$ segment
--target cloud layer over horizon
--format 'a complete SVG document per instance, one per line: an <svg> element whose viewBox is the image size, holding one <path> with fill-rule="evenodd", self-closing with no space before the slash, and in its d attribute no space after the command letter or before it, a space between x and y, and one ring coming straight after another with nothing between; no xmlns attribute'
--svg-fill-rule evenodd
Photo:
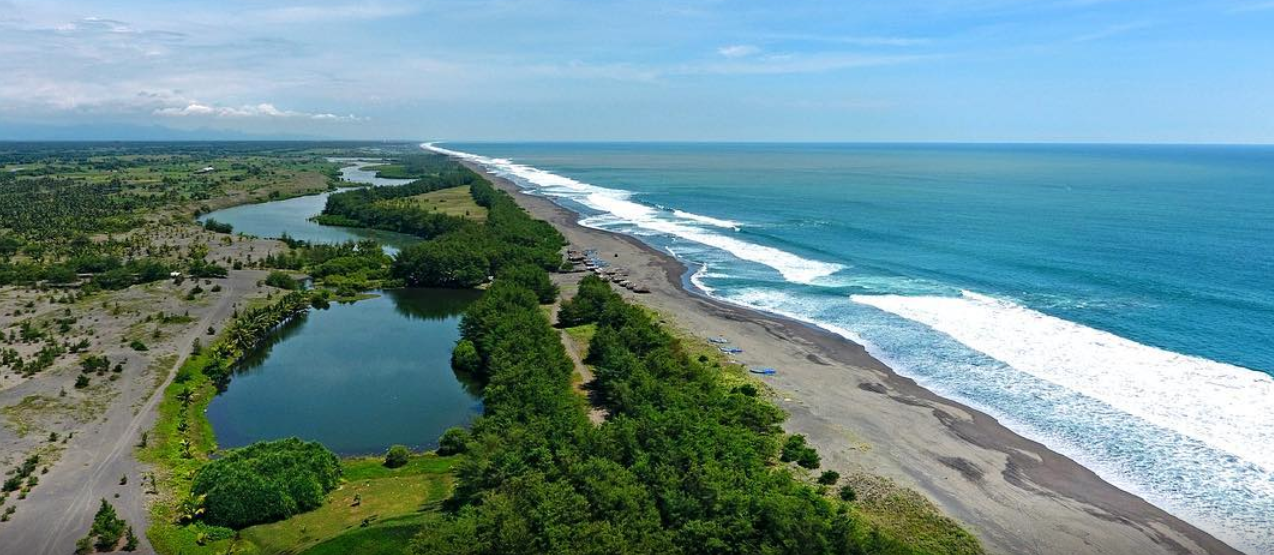
<svg viewBox="0 0 1274 555"><path fill-rule="evenodd" d="M313 0L196 2L187 0L59 1L0 0L0 124L65 126L114 124L348 138L434 138L490 140L702 140L1274 142L1274 66L1274 5L1267 0L1138 2L1134 0L905 0L891 3L800 1L653 0L623 3L576 0Z"/></svg>

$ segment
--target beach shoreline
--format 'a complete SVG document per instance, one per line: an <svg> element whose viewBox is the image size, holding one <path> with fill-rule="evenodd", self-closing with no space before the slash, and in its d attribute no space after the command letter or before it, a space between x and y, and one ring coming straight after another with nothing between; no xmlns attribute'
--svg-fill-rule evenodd
<svg viewBox="0 0 1274 555"><path fill-rule="evenodd" d="M1240 552L1192 525L1111 484L1074 461L1012 431L987 414L935 394L876 359L863 346L811 324L718 300L695 290L686 282L691 270L679 260L631 236L586 227L578 223L580 215L541 196L526 194L519 186L471 162L461 162L510 193L530 213L555 225L575 249L596 248L609 262L630 272L630 279L649 287L650 294L624 293L663 314L675 326L703 338L725 336L744 351L736 357L744 364L779 368L778 374L764 378L777 394L775 402L791 415L785 426L790 432L805 434L823 455L825 468L882 475L921 492L949 515L968 527L993 553L1190 553L1229 554Z"/></svg>

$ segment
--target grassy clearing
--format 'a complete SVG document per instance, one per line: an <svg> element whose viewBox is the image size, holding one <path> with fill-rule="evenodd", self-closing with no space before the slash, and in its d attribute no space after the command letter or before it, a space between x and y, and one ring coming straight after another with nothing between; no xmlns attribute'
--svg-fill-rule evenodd
<svg viewBox="0 0 1274 555"><path fill-rule="evenodd" d="M318 552L349 553L367 553L363 547L380 546L372 552L401 553L408 539L416 533L426 514L434 510L449 495L452 485L451 469L456 460L427 454L413 457L407 466L396 469L384 468L381 458L366 458L343 461L346 483L329 494L324 507L279 522L251 527L242 531L243 540L252 544L258 554L294 553L323 544ZM349 546L361 546L355 551Z"/></svg>
<svg viewBox="0 0 1274 555"><path fill-rule="evenodd" d="M576 342L576 344L581 346L586 350L594 335L597 328L596 324L586 324L580 326L565 328L565 332Z"/></svg>
<svg viewBox="0 0 1274 555"><path fill-rule="evenodd" d="M450 216L462 217L481 222L486 220L487 214L487 209L475 203L471 195L469 186L461 186L431 192L402 199L429 212L439 213Z"/></svg>
<svg viewBox="0 0 1274 555"><path fill-rule="evenodd" d="M886 477L862 473L857 473L844 478L843 483L852 486L858 497L854 504L859 514L891 535L921 549L925 552L964 554L976 554L983 553L977 540L920 493L901 486Z"/></svg>
<svg viewBox="0 0 1274 555"><path fill-rule="evenodd" d="M304 551L301 555L401 555L407 552L410 542L426 524L428 518L424 515L413 515L408 517L382 521L375 525L350 531L316 545Z"/></svg>

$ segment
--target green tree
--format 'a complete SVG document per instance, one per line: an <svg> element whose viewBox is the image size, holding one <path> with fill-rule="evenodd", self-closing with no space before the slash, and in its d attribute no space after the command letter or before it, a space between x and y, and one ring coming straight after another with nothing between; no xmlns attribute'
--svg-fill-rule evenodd
<svg viewBox="0 0 1274 555"><path fill-rule="evenodd" d="M436 454L443 456L449 456L464 453L467 449L467 444L470 438L469 432L463 428L453 427L446 430L439 439L439 445Z"/></svg>
<svg viewBox="0 0 1274 555"><path fill-rule="evenodd" d="M285 272L276 270L269 273L265 281L266 285L286 290L294 290L299 288L300 284L292 276Z"/></svg>
<svg viewBox="0 0 1274 555"><path fill-rule="evenodd" d="M467 339L462 339L457 344L452 353L451 362L453 368L458 371L471 375L476 375L481 369L482 362L473 342Z"/></svg>
<svg viewBox="0 0 1274 555"><path fill-rule="evenodd" d="M204 496L204 520L210 524L238 529L255 524L275 521L316 508L322 504L324 495L338 485L341 472L339 459L319 443L290 438L271 442L259 442L247 447L232 450L205 465L195 474L191 490L193 497Z"/></svg>
<svg viewBox="0 0 1274 555"><path fill-rule="evenodd" d="M389 468L398 468L404 466L409 462L410 452L406 446L400 445L393 445L388 450L385 456L384 465Z"/></svg>

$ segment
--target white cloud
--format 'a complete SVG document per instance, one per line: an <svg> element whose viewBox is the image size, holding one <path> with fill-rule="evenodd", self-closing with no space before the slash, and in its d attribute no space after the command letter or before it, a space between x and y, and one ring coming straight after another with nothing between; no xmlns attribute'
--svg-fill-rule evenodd
<svg viewBox="0 0 1274 555"><path fill-rule="evenodd" d="M750 45L739 44L737 45L731 45L720 47L717 51L719 54L728 58L740 58L755 55L761 52L760 48Z"/></svg>
<svg viewBox="0 0 1274 555"><path fill-rule="evenodd" d="M676 69L673 73L692 75L697 74L748 75L817 73L864 67L894 65L929 60L938 57L930 55L882 55L847 53L826 53L813 55L779 54L703 64L686 65Z"/></svg>
<svg viewBox="0 0 1274 555"><path fill-rule="evenodd" d="M293 118L326 121L360 121L363 119L353 115L338 115L330 113L316 113L288 110L282 110L270 103L262 103L253 105L231 106L216 106L198 102L190 102L182 106L171 106L156 109L152 112L156 115L174 117L207 116L221 118Z"/></svg>
<svg viewBox="0 0 1274 555"><path fill-rule="evenodd" d="M829 35L793 34L776 34L767 36L771 39L821 43L843 44L868 47L905 47L922 46L930 44L932 40L928 38L903 36L851 36Z"/></svg>
<svg viewBox="0 0 1274 555"><path fill-rule="evenodd" d="M248 17L258 22L283 23L300 23L326 21L370 20L409 15L421 11L421 6L408 2L358 2L328 5L322 4L299 5L265 9L249 13Z"/></svg>

